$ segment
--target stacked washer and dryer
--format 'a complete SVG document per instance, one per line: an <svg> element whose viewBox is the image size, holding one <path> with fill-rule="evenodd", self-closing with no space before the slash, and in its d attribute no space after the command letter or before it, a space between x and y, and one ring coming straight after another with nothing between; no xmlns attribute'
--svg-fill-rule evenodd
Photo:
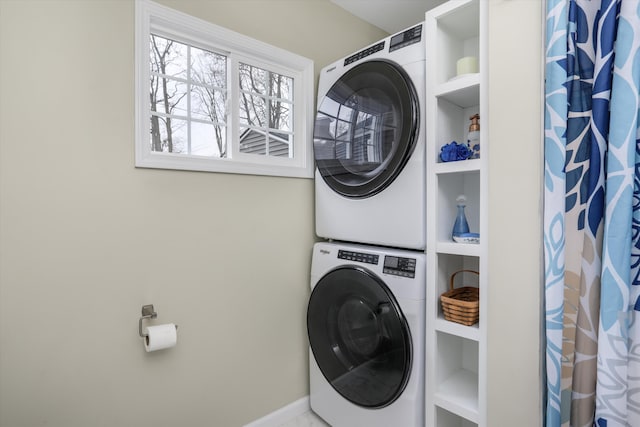
<svg viewBox="0 0 640 427"><path fill-rule="evenodd" d="M317 111L314 130L316 213L316 234L327 241L314 244L311 271L311 292L307 315L307 327L310 346L310 404L313 411L334 427L383 427L394 426L411 427L424 426L425 240L425 131L424 126L425 62L424 26L419 24L365 48L322 69L319 82Z"/></svg>

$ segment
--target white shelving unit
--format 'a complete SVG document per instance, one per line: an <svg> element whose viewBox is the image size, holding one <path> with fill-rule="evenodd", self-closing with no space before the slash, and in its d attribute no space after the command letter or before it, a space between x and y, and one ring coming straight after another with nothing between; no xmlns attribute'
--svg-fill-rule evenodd
<svg viewBox="0 0 640 427"><path fill-rule="evenodd" d="M486 2L479 0L452 0L427 12L425 18L426 31L427 103L426 113L427 133L427 266L427 327L426 338L427 354L426 379L426 425L438 427L486 427L486 297L488 285L487 256L487 167L488 139L486 51ZM471 327L445 320L440 303L440 295L448 290L451 276L456 272L464 269L477 271L481 274L461 273L456 276L456 285L478 285L480 289L480 321ZM441 147L453 141L461 143L466 142L471 115L480 113L480 159L441 163L439 156ZM456 213L456 197L462 193L467 197L466 214L471 231L480 233L480 244L463 244L452 242L451 233ZM456 62L464 56L477 56L479 64L479 73L456 76Z"/></svg>

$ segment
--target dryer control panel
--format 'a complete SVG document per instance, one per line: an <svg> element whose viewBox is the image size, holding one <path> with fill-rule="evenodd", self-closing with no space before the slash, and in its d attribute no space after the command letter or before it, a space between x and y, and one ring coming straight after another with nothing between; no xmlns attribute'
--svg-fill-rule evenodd
<svg viewBox="0 0 640 427"><path fill-rule="evenodd" d="M344 67L354 62L380 51L384 49L385 43L386 42L382 41L372 46L358 52L348 57L344 61Z"/></svg>
<svg viewBox="0 0 640 427"><path fill-rule="evenodd" d="M391 37L389 47L389 53L412 44L420 42L421 38L422 29L422 25L418 25L401 33L395 35Z"/></svg>
<svg viewBox="0 0 640 427"><path fill-rule="evenodd" d="M416 258L408 258L392 256L385 256L384 260L383 269L383 273L393 275L404 277L413 278L415 277L416 263Z"/></svg>

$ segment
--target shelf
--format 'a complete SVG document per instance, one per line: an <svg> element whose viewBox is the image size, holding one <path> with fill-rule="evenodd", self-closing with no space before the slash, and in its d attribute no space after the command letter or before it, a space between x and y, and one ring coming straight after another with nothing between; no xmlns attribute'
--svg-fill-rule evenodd
<svg viewBox="0 0 640 427"><path fill-rule="evenodd" d="M453 1L446 3L431 13L437 13L439 26L446 32L451 34L455 34L457 38L464 39L475 37L479 34L479 5L477 1L469 0L464 1Z"/></svg>
<svg viewBox="0 0 640 427"><path fill-rule="evenodd" d="M435 329L438 331L450 334L456 336L474 341L479 341L480 337L479 330L479 324L477 323L471 326L467 326L460 324L454 322L448 321L441 317L436 320Z"/></svg>
<svg viewBox="0 0 640 427"><path fill-rule="evenodd" d="M480 322L469 326L445 320L439 296L450 289L451 277L455 274L455 286L478 286L482 300L486 301L488 289L487 276L487 182L488 114L486 102L486 23L487 3L483 0L450 0L425 13L425 28L428 42L426 46L426 75L427 183L426 202L431 208L427 210L427 262L433 267L428 271L426 305L426 343L428 352L425 368L426 380L429 385L425 392L425 425L437 427L486 427L486 353L487 339L486 322L481 321L486 313L486 304L480 304ZM452 142L463 143L467 141L472 115L480 114L482 158L452 162L441 162L440 157L442 147ZM480 234L480 244L453 242L451 234L458 211L458 195L466 196L465 212L470 232ZM458 61L465 57L477 57L480 72L458 75ZM471 270L482 274L465 273L456 274L462 270Z"/></svg>
<svg viewBox="0 0 640 427"><path fill-rule="evenodd" d="M428 26L430 39L433 43L428 52L436 58L429 56L427 62L432 64L431 67L434 72L435 81L440 84L445 84L452 80L456 79L457 70L456 63L461 57L474 56L482 60L480 56L479 41L480 28L479 23L479 0L465 0L463 1L450 1L428 12L425 16L425 20ZM460 76L461 79L469 76Z"/></svg>
<svg viewBox="0 0 640 427"><path fill-rule="evenodd" d="M478 378L477 374L464 369L455 372L442 383L439 385L434 397L434 404L477 424L479 419L478 412Z"/></svg>
<svg viewBox="0 0 640 427"><path fill-rule="evenodd" d="M449 173L435 175L435 189L433 193L436 199L431 202L435 209L434 221L438 225L433 231L432 236L435 240L435 249L437 253L458 254L462 255L479 256L483 242L480 234L480 244L458 243L453 241L451 235L452 230L457 214L457 197L463 194L466 198L465 213L471 233L480 233L480 171L474 170L469 170L462 173Z"/></svg>
<svg viewBox="0 0 640 427"><path fill-rule="evenodd" d="M456 77L442 84L438 85L435 91L436 97L446 100L462 108L468 108L479 104L480 84L480 74L478 73Z"/></svg>
<svg viewBox="0 0 640 427"><path fill-rule="evenodd" d="M457 161L447 162L441 162L437 163L433 172L436 174L440 175L452 173L459 173L480 172L480 159L470 159L468 160Z"/></svg>
<svg viewBox="0 0 640 427"><path fill-rule="evenodd" d="M442 427L478 427L478 423L473 422L459 416L440 407L436 407L437 418L437 426Z"/></svg>
<svg viewBox="0 0 640 427"><path fill-rule="evenodd" d="M462 243L458 243L453 241L439 241L436 245L436 252L442 254L447 254L467 256L480 256L481 252L481 244Z"/></svg>

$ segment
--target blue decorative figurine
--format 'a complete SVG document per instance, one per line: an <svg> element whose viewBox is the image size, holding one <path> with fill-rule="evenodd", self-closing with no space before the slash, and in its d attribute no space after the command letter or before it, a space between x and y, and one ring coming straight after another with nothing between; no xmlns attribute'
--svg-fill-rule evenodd
<svg viewBox="0 0 640 427"><path fill-rule="evenodd" d="M442 162L447 162L465 160L469 158L473 154L466 144L460 144L453 140L452 142L441 147L440 158Z"/></svg>
<svg viewBox="0 0 640 427"><path fill-rule="evenodd" d="M465 215L466 199L465 195L461 195L456 198L457 204L457 212L455 221L452 232L452 239L458 243L467 243L476 244L480 243L480 237L479 233L471 233L469 230L469 226Z"/></svg>
<svg viewBox="0 0 640 427"><path fill-rule="evenodd" d="M464 235L469 233L469 228L465 213L466 200L466 196L461 195L456 198L457 204L457 213L454 225L452 232L452 237L454 240L458 237L462 237Z"/></svg>

